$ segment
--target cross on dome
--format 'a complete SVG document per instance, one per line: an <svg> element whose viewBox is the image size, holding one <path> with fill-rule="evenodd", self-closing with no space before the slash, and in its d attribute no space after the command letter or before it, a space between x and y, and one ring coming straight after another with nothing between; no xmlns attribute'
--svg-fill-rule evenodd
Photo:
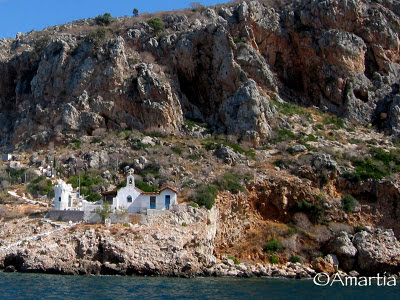
<svg viewBox="0 0 400 300"><path fill-rule="evenodd" d="M131 168L128 172L131 177L134 173L134 170L132 169Z"/></svg>

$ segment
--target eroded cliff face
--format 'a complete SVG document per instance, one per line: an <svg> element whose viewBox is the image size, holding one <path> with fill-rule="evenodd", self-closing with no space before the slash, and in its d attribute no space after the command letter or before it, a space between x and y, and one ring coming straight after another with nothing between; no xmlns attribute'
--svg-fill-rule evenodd
<svg viewBox="0 0 400 300"><path fill-rule="evenodd" d="M105 36L88 20L48 28L43 31L19 35L17 39L2 40L0 52L0 109L1 145L24 143L41 146L52 140L62 142L75 135L92 134L98 129L115 130L136 128L142 130L178 133L185 118L207 122L215 132L237 135L241 139L263 144L271 134L270 124L276 115L270 104L271 100L293 101L308 106L312 105L328 110L357 123L371 123L391 133L398 134L399 50L399 8L393 1L302 1L270 8L257 1L243 2L238 5L211 7L201 12L176 15L172 13L162 18L166 28L158 37L146 23L134 18L116 19Z"/></svg>

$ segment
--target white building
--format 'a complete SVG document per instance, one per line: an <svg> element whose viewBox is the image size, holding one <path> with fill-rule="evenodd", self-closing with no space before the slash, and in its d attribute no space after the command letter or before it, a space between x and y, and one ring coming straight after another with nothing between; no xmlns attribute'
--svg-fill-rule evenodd
<svg viewBox="0 0 400 300"><path fill-rule="evenodd" d="M103 192L103 202L106 201L109 203L113 210L117 210L121 208L126 209L128 213L146 213L148 209L155 210L169 210L171 206L177 204L177 190L170 187L166 187L157 192L153 193L145 192L135 186L135 181L132 170L127 177L127 182L126 186L118 190ZM95 203L89 202L78 196L78 195L73 189L71 185L66 183L62 180L58 180L58 184L54 187L55 193L54 210L68 210L93 211L101 206L101 201Z"/></svg>
<svg viewBox="0 0 400 300"><path fill-rule="evenodd" d="M150 209L159 210L169 210L171 206L177 204L177 190L170 187L165 187L157 192L149 193L151 192L145 192L135 186L135 181L132 170L127 179L126 187L120 188L122 189L102 193L103 197L103 201L107 201L115 210L121 208L126 209L128 213L143 213Z"/></svg>

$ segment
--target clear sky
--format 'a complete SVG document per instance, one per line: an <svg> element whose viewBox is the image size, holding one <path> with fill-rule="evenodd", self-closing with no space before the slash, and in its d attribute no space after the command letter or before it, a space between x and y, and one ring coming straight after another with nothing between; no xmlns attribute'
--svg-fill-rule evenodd
<svg viewBox="0 0 400 300"><path fill-rule="evenodd" d="M131 16L133 8L137 8L140 13L172 10L190 7L190 2L198 2L206 6L229 2L228 0L203 0L199 1L185 0L144 0L138 1L116 0L112 1L98 0L71 0L67 1L49 0L0 0L0 38L15 37L17 32L27 33L31 30L40 30L48 26L64 24L79 19L91 18L109 11L113 17L126 16Z"/></svg>

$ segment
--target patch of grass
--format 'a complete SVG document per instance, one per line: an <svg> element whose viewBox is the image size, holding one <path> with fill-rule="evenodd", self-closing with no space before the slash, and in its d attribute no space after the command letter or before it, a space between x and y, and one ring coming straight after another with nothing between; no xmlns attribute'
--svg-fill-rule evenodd
<svg viewBox="0 0 400 300"><path fill-rule="evenodd" d="M392 174L400 172L400 152L397 150L393 150L389 152L381 148L376 147L372 147L369 151L369 157L365 158L354 157L352 161L354 168L354 172L347 172L343 174L343 177L354 183L370 179L375 179L379 180Z"/></svg>
<svg viewBox="0 0 400 300"><path fill-rule="evenodd" d="M318 140L313 134L309 134L311 135L308 135L305 139L306 142L318 142Z"/></svg>
<svg viewBox="0 0 400 300"><path fill-rule="evenodd" d="M190 130L191 130L197 126L202 128L207 129L208 133L210 133L209 127L207 123L204 123L191 120L187 119L184 121L184 125Z"/></svg>
<svg viewBox="0 0 400 300"><path fill-rule="evenodd" d="M289 140L293 140L297 138L296 134L290 130L286 129L275 129L273 133L274 136L271 141L272 143L276 143Z"/></svg>
<svg viewBox="0 0 400 300"><path fill-rule="evenodd" d="M326 114L323 118L323 123L326 125L334 125L335 129L339 129L347 127L346 126L345 121L342 119L334 115L328 114Z"/></svg>
<svg viewBox="0 0 400 300"><path fill-rule="evenodd" d="M263 248L263 252L270 253L278 253L283 251L284 249L284 248L281 242L275 239L272 239L265 244Z"/></svg>
<svg viewBox="0 0 400 300"><path fill-rule="evenodd" d="M187 158L188 159L192 160L193 161L197 161L201 159L202 158L201 155L193 153L193 154L188 155Z"/></svg>
<svg viewBox="0 0 400 300"><path fill-rule="evenodd" d="M271 101L273 105L277 107L277 110L281 113L285 115L290 115L288 116L295 115L305 115L309 113L302 107L298 105L290 103L283 103L276 101Z"/></svg>
<svg viewBox="0 0 400 300"><path fill-rule="evenodd" d="M182 148L178 146L175 146L171 147L172 152L178 155L181 155L182 153Z"/></svg>

